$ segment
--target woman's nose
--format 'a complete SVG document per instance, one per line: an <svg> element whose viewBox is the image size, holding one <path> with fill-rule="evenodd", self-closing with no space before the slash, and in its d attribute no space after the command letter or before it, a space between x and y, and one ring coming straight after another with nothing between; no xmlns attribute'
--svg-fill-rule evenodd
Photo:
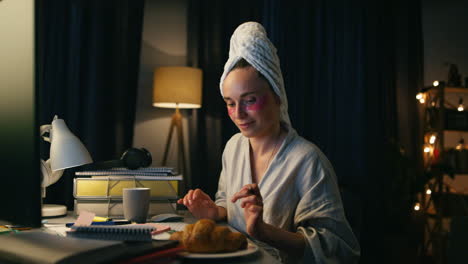
<svg viewBox="0 0 468 264"><path fill-rule="evenodd" d="M241 105L237 105L235 110L235 114L238 119L241 119L245 117L246 115L245 106Z"/></svg>

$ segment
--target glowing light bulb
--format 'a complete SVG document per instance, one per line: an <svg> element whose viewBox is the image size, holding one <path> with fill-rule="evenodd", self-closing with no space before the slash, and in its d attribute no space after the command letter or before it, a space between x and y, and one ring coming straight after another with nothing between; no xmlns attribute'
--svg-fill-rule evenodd
<svg viewBox="0 0 468 264"><path fill-rule="evenodd" d="M427 146L424 147L424 152L427 153L431 152L431 147Z"/></svg>
<svg viewBox="0 0 468 264"><path fill-rule="evenodd" d="M435 87L439 85L439 82L437 80L433 82L433 86L435 86Z"/></svg>
<svg viewBox="0 0 468 264"><path fill-rule="evenodd" d="M426 192L426 194L430 195L432 192L430 189L427 189Z"/></svg>
<svg viewBox="0 0 468 264"><path fill-rule="evenodd" d="M424 104L425 103L425 99L423 98L422 98L419 100L421 104Z"/></svg>
<svg viewBox="0 0 468 264"><path fill-rule="evenodd" d="M417 100L421 100L423 97L423 93L419 92L416 96L416 98Z"/></svg>
<svg viewBox="0 0 468 264"><path fill-rule="evenodd" d="M436 136L435 135L431 135L430 140L429 138L429 143L432 144L434 144L436 139Z"/></svg>
<svg viewBox="0 0 468 264"><path fill-rule="evenodd" d="M458 143L456 147L454 148L457 150L462 150L464 147L464 140L465 139L461 138Z"/></svg>
<svg viewBox="0 0 468 264"><path fill-rule="evenodd" d="M415 211L419 211L420 209L420 203L416 203L414 206L414 209Z"/></svg>
<svg viewBox="0 0 468 264"><path fill-rule="evenodd" d="M460 97L459 101L459 105L457 109L457 110L461 112L462 111L464 111L463 99L464 98Z"/></svg>

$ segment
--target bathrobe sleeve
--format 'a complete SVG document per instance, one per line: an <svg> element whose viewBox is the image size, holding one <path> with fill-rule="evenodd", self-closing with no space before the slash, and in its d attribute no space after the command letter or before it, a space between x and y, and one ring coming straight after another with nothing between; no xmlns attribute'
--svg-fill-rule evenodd
<svg viewBox="0 0 468 264"><path fill-rule="evenodd" d="M318 153L312 153L309 162L304 165L296 181L296 187L299 191L300 199L294 217L294 224L297 231L303 234L306 240L306 246L302 260L302 263L357 263L360 255L360 249L359 244L351 229L345 217L341 199L335 175L333 169L327 160L320 159Z"/></svg>

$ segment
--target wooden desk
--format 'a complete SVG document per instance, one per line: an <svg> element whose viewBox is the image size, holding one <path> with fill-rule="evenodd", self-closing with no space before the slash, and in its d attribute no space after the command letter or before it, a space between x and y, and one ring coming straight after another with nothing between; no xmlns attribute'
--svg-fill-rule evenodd
<svg viewBox="0 0 468 264"><path fill-rule="evenodd" d="M277 264L281 263L261 248L259 248L259 251L251 255L239 257L232 258L218 259L192 259L182 258L180 263L187 264L208 263L206 264L215 263L228 263L257 264ZM74 222L76 218L73 216L73 212L69 212L68 216L60 218L55 218L47 219L48 224L61 224L65 225L65 223ZM180 211L180 214L184 215L184 222L191 223L195 222L196 220L192 218L189 212L185 211Z"/></svg>

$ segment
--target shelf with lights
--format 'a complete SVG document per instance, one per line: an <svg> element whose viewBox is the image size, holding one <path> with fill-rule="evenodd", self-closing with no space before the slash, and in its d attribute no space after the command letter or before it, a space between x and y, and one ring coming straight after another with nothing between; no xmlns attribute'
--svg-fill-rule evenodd
<svg viewBox="0 0 468 264"><path fill-rule="evenodd" d="M464 133L468 133L468 113L465 113L464 96L468 96L468 88L456 87L446 87L444 82L434 81L432 85L424 88L415 96L424 109L423 153L424 173L429 180L425 183L424 189L417 195L417 200L414 205L414 210L422 213L426 216L425 225L425 242L420 252L424 255L434 255L437 263L443 263L444 249L442 245L447 234L451 214L457 210L453 208L455 200L461 207L466 209L467 196L463 193L457 191L446 179L453 179L454 172L447 163L447 158L450 158L449 150L468 151L468 145L465 145L463 137ZM455 120L462 121L453 126L448 123ZM448 114L455 116L460 119L448 119ZM452 129L455 128L466 128L464 129ZM466 162L468 168L468 158Z"/></svg>
<svg viewBox="0 0 468 264"><path fill-rule="evenodd" d="M426 101L430 107L439 107L440 101L438 100L441 95L441 90L446 94L459 94L460 96L459 100L457 105L454 105L444 98L444 108L448 109L452 109L460 111L464 111L463 96L466 95L468 96L468 88L462 87L441 87L445 84L441 81L442 85L437 81L434 81L433 85L428 87L423 88L416 96L416 99L422 104L426 104Z"/></svg>

